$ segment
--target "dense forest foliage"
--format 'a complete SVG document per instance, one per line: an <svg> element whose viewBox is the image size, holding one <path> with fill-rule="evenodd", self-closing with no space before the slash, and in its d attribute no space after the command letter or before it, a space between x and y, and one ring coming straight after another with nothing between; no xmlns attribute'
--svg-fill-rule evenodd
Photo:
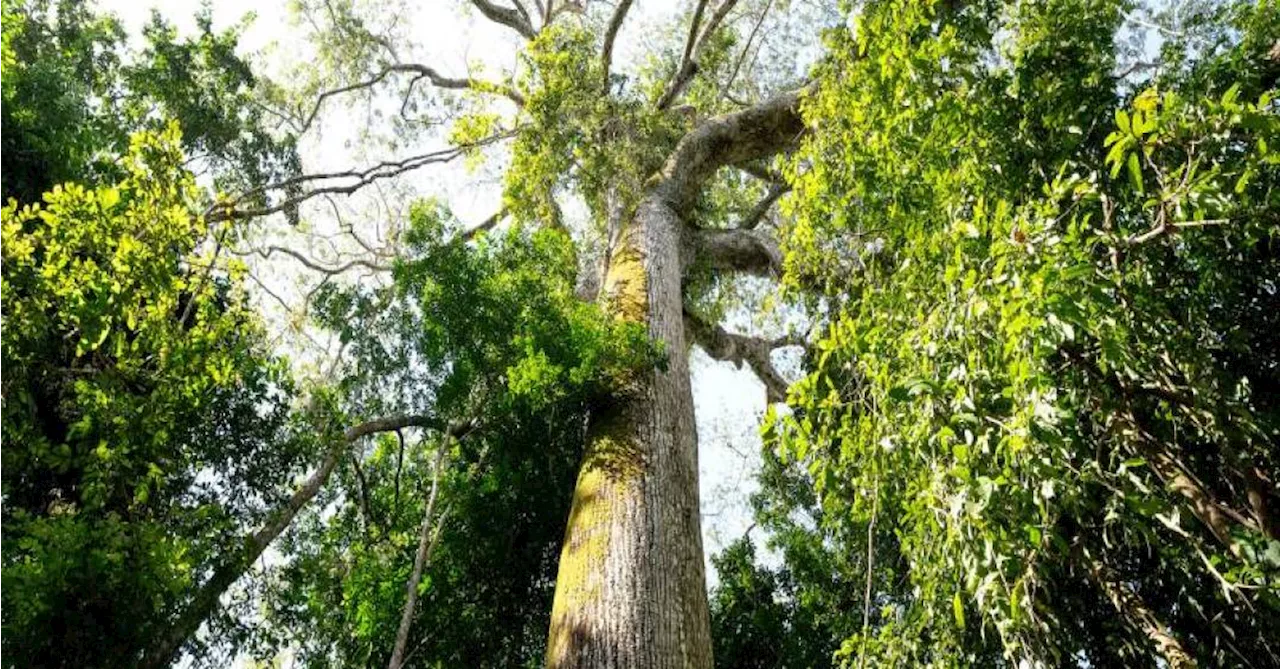
<svg viewBox="0 0 1280 669"><path fill-rule="evenodd" d="M109 9L74 0L2 0L2 170L0 650L4 667L168 666L726 668L881 667L1280 667L1280 7L1275 0L691 0L644 8L645 0L456 0L445 14L484 38L487 52L458 73L431 60L450 25L417 35L402 14L429 10L386 0L302 0L289 7L301 56L252 54L243 44L252 16L222 30L210 5L184 30L155 12L135 35ZM689 362L692 350L751 372L765 389L750 530L703 562L694 395L745 392L701 385ZM364 164L332 170L324 161L349 128ZM458 190L489 195L488 217L473 221Z"/></svg>

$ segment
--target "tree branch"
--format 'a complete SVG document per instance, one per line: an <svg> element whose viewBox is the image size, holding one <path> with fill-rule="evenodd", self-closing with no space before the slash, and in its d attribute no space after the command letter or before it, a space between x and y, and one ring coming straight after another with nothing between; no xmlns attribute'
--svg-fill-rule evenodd
<svg viewBox="0 0 1280 669"><path fill-rule="evenodd" d="M1197 666L1182 644L1171 632L1168 627L1147 605L1139 594L1127 586L1118 574L1098 559L1091 556L1084 550L1077 547L1073 552L1083 560L1091 578L1105 594L1119 613L1144 634L1171 668L1182 669Z"/></svg>
<svg viewBox="0 0 1280 669"><path fill-rule="evenodd" d="M767 401L771 403L785 401L788 383L776 369L771 360L771 350L796 343L790 336L769 340L730 333L718 325L708 323L686 308L684 314L686 338L702 347L712 359L734 362L739 368L746 362L765 386Z"/></svg>
<svg viewBox="0 0 1280 669"><path fill-rule="evenodd" d="M690 233L694 250L694 263L709 267L714 270L737 272L764 277L776 277L781 275L783 256L775 241L765 233L749 229L727 230L695 230Z"/></svg>
<svg viewBox="0 0 1280 669"><path fill-rule="evenodd" d="M809 90L805 87L785 93L744 110L707 119L682 138L656 178L655 192L677 211L683 211L694 201L704 181L718 168L764 158L780 152L795 142L805 129L799 110L799 100Z"/></svg>
<svg viewBox="0 0 1280 669"><path fill-rule="evenodd" d="M764 218L775 202L783 195L792 189L787 183L774 183L764 197L744 215L737 225L737 229L744 230L754 230Z"/></svg>
<svg viewBox="0 0 1280 669"><path fill-rule="evenodd" d="M357 267L363 267L375 272L387 272L391 270L390 266L359 258L334 266L326 266L318 263L299 252L285 247L274 245L243 251L233 249L232 253L239 256L246 256L256 254L265 259L269 259L275 252L290 256L309 269L316 272L331 276L341 274Z"/></svg>
<svg viewBox="0 0 1280 669"><path fill-rule="evenodd" d="M470 89L476 92L498 94L506 97L522 107L525 103L523 96L511 86L470 78L455 78L442 75L432 68L421 64L397 64L387 66L369 79L323 92L318 96L305 120L297 129L299 133L305 132L313 123L325 101L332 97L355 91L369 88L381 82L391 75L397 73L412 73L416 75L410 85L420 79L425 78L438 88L456 90Z"/></svg>
<svg viewBox="0 0 1280 669"><path fill-rule="evenodd" d="M420 531L419 542L412 570L406 585L406 600L399 625L391 658L387 669L398 669L402 666L410 629L418 597L418 587L431 550L435 543L431 532L434 509L438 495L441 471L444 465L444 458L448 441L438 444L433 465L432 482ZM440 536L437 530L435 537Z"/></svg>
<svg viewBox="0 0 1280 669"><path fill-rule="evenodd" d="M300 510L317 495L351 444L364 436L411 427L440 431L453 438L461 439L475 427L474 420L445 425L443 421L428 415L403 414L376 419L347 428L339 438L332 440L319 467L294 493L286 503L272 514L259 530L244 538L242 550L234 551L200 588L168 629L154 636L152 645L145 650L140 666L150 669L158 669L172 663L175 655L213 611L224 592L243 575L265 550L290 524Z"/></svg>
<svg viewBox="0 0 1280 669"><path fill-rule="evenodd" d="M506 207L503 207L496 212L477 225L464 231L460 235L461 241L471 241L481 233L490 231L506 218L509 212Z"/></svg>
<svg viewBox="0 0 1280 669"><path fill-rule="evenodd" d="M695 44L694 37L707 0L701 0L696 9L689 36L682 59L673 79L660 97L656 105L659 110L667 109L682 93L698 70L702 54L710 38L728 13L736 4L738 0L724 0L710 19Z"/></svg>
<svg viewBox="0 0 1280 669"><path fill-rule="evenodd" d="M512 29L527 39L531 40L535 38L537 33L525 16L518 9L503 7L486 0L471 0L471 2L485 17L494 22Z"/></svg>
<svg viewBox="0 0 1280 669"><path fill-rule="evenodd" d="M634 0L619 0L607 27L603 44L601 57L602 69L602 88L608 95L610 80L610 71L613 47L618 33Z"/></svg>
<svg viewBox="0 0 1280 669"><path fill-rule="evenodd" d="M349 195L372 183L394 177L427 165L446 163L458 158L473 150L513 136L513 132L508 131L491 136L472 144L433 151L396 161L384 161L362 170L353 169L336 172L320 173L296 176L249 190L233 198L216 202L208 207L203 213L208 221L238 220L261 217L281 212L295 212L302 203L318 196L334 194ZM236 209L242 203L278 190L295 193L276 204L244 209ZM351 183L318 186L308 190L301 190L306 184L345 180Z"/></svg>

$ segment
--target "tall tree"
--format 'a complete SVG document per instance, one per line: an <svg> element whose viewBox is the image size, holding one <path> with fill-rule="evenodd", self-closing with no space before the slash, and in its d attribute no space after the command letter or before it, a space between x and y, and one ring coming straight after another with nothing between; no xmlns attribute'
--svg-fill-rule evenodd
<svg viewBox="0 0 1280 669"><path fill-rule="evenodd" d="M536 17L518 4L471 3L481 16L510 31L520 43L519 68L504 75L455 77L402 58L402 49L349 6L326 5L311 16L325 25L323 53L368 53L371 59L335 67L336 84L300 106L296 117L304 128L337 96L366 94L400 77L411 77L402 110L417 100L412 84L420 82L448 92L459 91L466 114L453 125L452 141L461 151L425 154L406 163L387 161L392 169L354 175L345 193L404 169L511 141L501 212L485 228L509 217L515 226L571 227L562 210L570 196L588 205L591 221L578 233L579 292L620 323L640 326L661 349L662 363L592 399L585 446L560 554L546 655L549 667L711 666L711 645L701 542L696 440L688 364L689 349L695 339L716 356L749 363L768 381L771 398L780 398L784 384L768 357L771 349L795 343L791 338L757 339L728 333L699 309L697 297L709 287L738 275L776 276L782 259L768 226L760 224L785 188L769 160L791 149L804 130L799 114L801 77L789 72L770 81L747 75L751 27L768 19L769 3L743 5L731 1L700 4L673 38L671 59L655 70L641 70L634 84L611 70L615 40L624 28L631 2L610 7L547 3ZM319 182L291 198L294 204L334 191ZM231 217L249 217L272 212L232 203Z"/></svg>

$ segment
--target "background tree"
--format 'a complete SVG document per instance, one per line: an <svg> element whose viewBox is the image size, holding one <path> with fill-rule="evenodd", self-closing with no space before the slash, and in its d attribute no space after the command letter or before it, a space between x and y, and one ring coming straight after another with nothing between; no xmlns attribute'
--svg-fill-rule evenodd
<svg viewBox="0 0 1280 669"><path fill-rule="evenodd" d="M197 36L181 39L175 28L154 12L142 35L144 47L138 55L127 52L125 31L114 17L95 12L89 4L67 0L5 0L4 9L3 142L3 196L32 204L55 185L67 181L113 180L124 176L120 162L133 132L144 130L163 131L170 119L180 122L184 150L193 170L211 175L215 188L237 193L293 176L300 167L292 136L269 133L262 108L255 103L257 79L236 50L241 27L215 33L209 8L196 16Z"/></svg>

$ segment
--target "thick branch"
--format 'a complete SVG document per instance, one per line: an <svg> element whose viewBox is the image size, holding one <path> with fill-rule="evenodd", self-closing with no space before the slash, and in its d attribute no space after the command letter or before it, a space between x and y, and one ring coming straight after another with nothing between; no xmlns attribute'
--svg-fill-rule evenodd
<svg viewBox="0 0 1280 669"><path fill-rule="evenodd" d="M527 39L531 40L535 38L537 34L525 15L516 8L503 7L486 0L471 0L472 4L487 18L492 21L512 29Z"/></svg>
<svg viewBox="0 0 1280 669"><path fill-rule="evenodd" d="M784 150L795 142L805 129L799 110L799 101L807 89L802 88L782 94L745 110L708 119L687 134L679 143L656 178L655 193L677 211L684 211L695 199L704 181L718 168L768 157Z"/></svg>
<svg viewBox="0 0 1280 669"><path fill-rule="evenodd" d="M1082 556L1091 577L1112 603L1116 610L1145 635L1171 668L1180 669L1195 667L1196 663L1180 642L1142 599L1138 593L1134 591L1110 568L1078 548L1075 554Z"/></svg>
<svg viewBox="0 0 1280 669"><path fill-rule="evenodd" d="M604 39L601 58L603 79L602 88L607 94L609 90L610 71L614 44L618 33L634 0L619 0L607 27Z"/></svg>
<svg viewBox="0 0 1280 669"><path fill-rule="evenodd" d="M718 325L708 323L686 309L684 313L685 327L688 340L701 346L712 359L734 362L739 368L746 362L765 386L767 402L784 402L789 384L776 369L771 360L772 349L797 343L790 337L769 340L730 333Z"/></svg>
<svg viewBox="0 0 1280 669"><path fill-rule="evenodd" d="M316 496L352 443L367 435L413 427L439 431L459 439L473 428L473 423L469 422L448 425L429 415L396 415L373 420L348 428L341 437L332 441L318 469L299 487L285 504L274 512L259 530L245 537L242 550L236 551L220 566L191 599L189 604L177 615L173 625L154 637L154 642L144 655L139 666L155 669L171 664L180 648L199 628L212 612L227 589L241 577L266 549L290 524L300 510Z"/></svg>
<svg viewBox="0 0 1280 669"><path fill-rule="evenodd" d="M708 267L714 270L736 272L765 277L781 275L783 257L775 241L768 235L760 231L732 229L728 230L696 230L691 232L694 250L694 263Z"/></svg>

